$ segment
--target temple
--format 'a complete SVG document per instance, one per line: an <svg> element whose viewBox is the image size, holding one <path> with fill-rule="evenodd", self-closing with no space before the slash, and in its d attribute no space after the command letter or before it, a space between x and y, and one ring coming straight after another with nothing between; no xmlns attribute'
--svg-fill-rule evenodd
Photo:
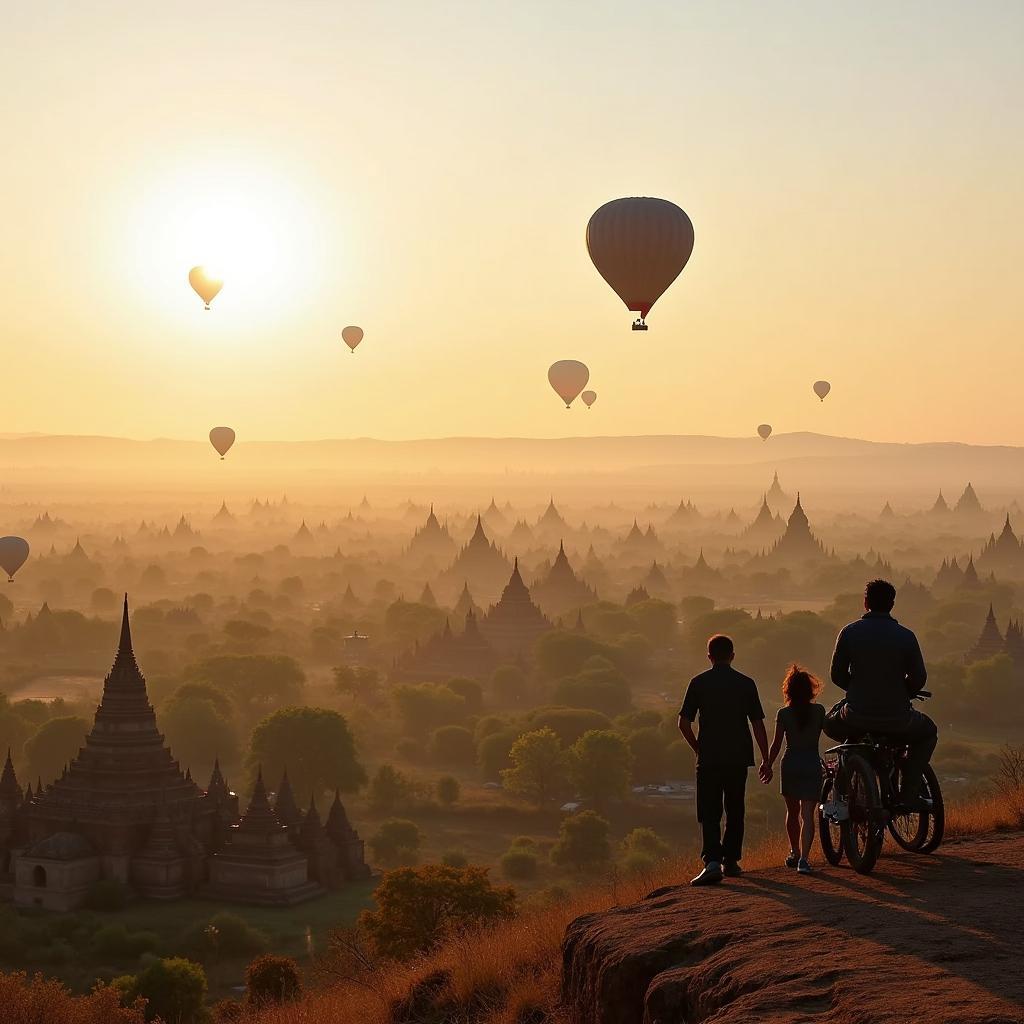
<svg viewBox="0 0 1024 1024"><path fill-rule="evenodd" d="M117 653L85 744L60 777L48 786L22 794L9 756L0 779L0 897L19 905L61 911L72 910L85 902L92 886L102 880L118 881L143 898L169 900L196 894L253 903L290 903L322 893L323 885L312 875L292 813L287 824L268 805L261 775L246 814L239 821L238 802L216 763L207 789L203 792L181 768L164 742L133 650L126 597ZM331 885L365 875L361 843L353 832L334 844L334 859L339 866Z"/></svg>
<svg viewBox="0 0 1024 1024"><path fill-rule="evenodd" d="M564 543L560 542L558 554L543 579L534 583L532 590L533 599L548 616L559 616L571 609L576 609L596 602L597 594L588 584L577 576L569 561L564 548Z"/></svg>
<svg viewBox="0 0 1024 1024"><path fill-rule="evenodd" d="M452 564L442 577L448 591L458 593L460 588L468 583L473 590L488 596L495 595L505 579L511 567L506 557L487 536L483 528L482 519L478 515L474 531L469 541L459 552Z"/></svg>
<svg viewBox="0 0 1024 1024"><path fill-rule="evenodd" d="M829 557L823 545L815 537L812 532L798 494L794 508L790 516L784 533L765 555L754 560L764 567L779 568L794 568L817 562L825 561Z"/></svg>

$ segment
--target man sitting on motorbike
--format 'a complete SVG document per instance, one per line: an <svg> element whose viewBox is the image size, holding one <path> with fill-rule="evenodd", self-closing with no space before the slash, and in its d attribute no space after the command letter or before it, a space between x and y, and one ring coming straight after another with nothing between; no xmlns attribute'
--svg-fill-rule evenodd
<svg viewBox="0 0 1024 1024"><path fill-rule="evenodd" d="M847 699L830 712L825 732L836 737L867 732L906 742L909 751L902 773L902 790L899 797L900 808L910 811L930 810L930 802L921 796L922 775L937 744L937 728L930 718L912 707L912 698L926 685L927 673L919 643L914 633L891 616L897 592L889 581L878 579L866 584L864 596L865 615L841 629L838 636L831 666L831 681L847 693Z"/></svg>

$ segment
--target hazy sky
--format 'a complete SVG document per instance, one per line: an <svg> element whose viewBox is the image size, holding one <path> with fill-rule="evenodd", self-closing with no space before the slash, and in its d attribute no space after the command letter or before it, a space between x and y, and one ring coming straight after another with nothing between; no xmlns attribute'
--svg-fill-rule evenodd
<svg viewBox="0 0 1024 1024"><path fill-rule="evenodd" d="M190 437L225 422L247 437L752 433L758 423L883 439L1023 442L1024 319L1021 274L1024 227L1024 3L1004 2L839 3L531 0L446 2L39 2L0 1L0 330L4 380L0 430ZM583 237L589 214L607 199L636 194L668 197L690 213L697 239L688 269L651 312L647 335L629 332L630 315L589 263ZM599 403L566 412L545 382L547 365L560 357L587 361ZM228 282L208 313L186 283L190 266L217 264ZM353 357L339 339L346 323L363 325L367 337ZM832 380L834 393L821 405L809 387L819 376Z"/></svg>

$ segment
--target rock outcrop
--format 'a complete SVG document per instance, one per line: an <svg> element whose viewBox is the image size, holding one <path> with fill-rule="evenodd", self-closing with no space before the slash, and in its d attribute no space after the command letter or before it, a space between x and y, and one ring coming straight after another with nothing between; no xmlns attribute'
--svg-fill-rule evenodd
<svg viewBox="0 0 1024 1024"><path fill-rule="evenodd" d="M579 918L569 926L563 944L562 998L569 1019L580 1024L785 1024L813 1021L825 1024L1020 1024L1024 1021L1024 972L1021 967L1020 908L1024 882L1024 838L1016 836L949 844L933 857L887 854L871 877L861 877L842 867L804 878L782 868L757 871L714 889L696 890L681 886L657 890L638 903Z"/></svg>

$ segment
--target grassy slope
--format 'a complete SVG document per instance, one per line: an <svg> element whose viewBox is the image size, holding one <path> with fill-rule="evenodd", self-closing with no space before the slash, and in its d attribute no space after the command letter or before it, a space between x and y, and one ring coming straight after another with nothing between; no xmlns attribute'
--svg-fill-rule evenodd
<svg viewBox="0 0 1024 1024"><path fill-rule="evenodd" d="M557 997L560 978L562 937L567 924L575 917L634 900L658 886L677 884L694 873L693 856L665 863L649 875L624 879L604 879L551 906L527 910L511 922L471 935L455 937L428 956L307 997L302 1002L262 1014L259 1024L326 1024L331 1021L358 1021L362 1024L389 1024L391 1004L405 997L416 983L434 971L447 971L453 1011L450 1017L485 1024L517 1024L526 1019L558 1021ZM952 806L947 811L947 839L1020 828L1024 825L1024 793L1012 800L995 796ZM751 851L744 859L748 869L777 864L784 855L785 844L781 836Z"/></svg>

